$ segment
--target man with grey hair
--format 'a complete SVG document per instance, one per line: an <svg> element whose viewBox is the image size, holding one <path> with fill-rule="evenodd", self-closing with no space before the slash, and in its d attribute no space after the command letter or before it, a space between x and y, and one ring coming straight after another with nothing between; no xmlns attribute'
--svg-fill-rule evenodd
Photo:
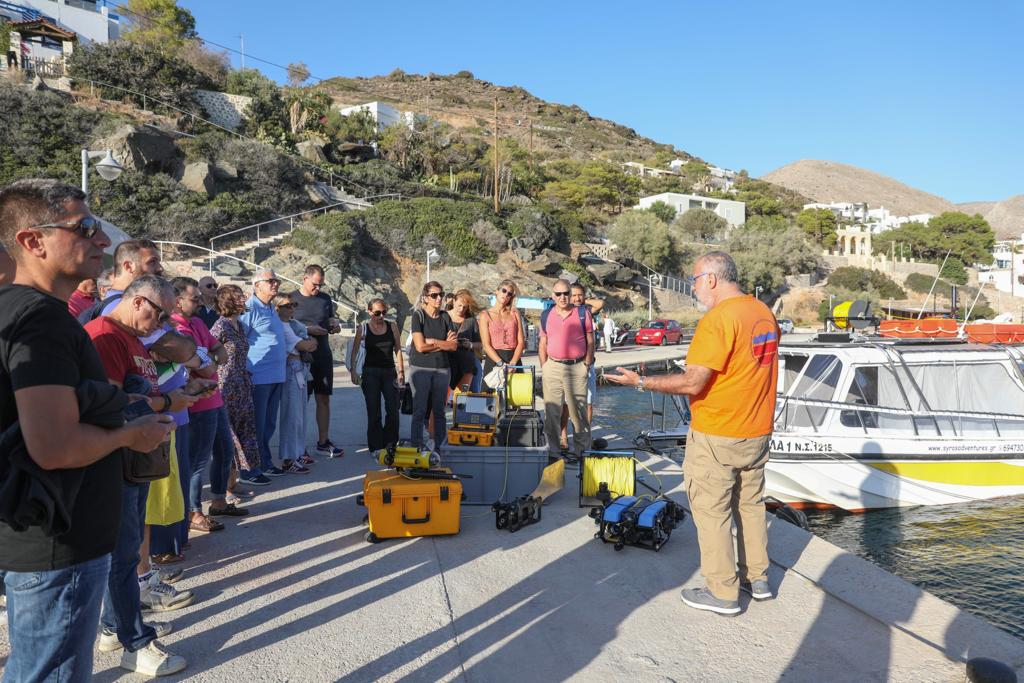
<svg viewBox="0 0 1024 683"><path fill-rule="evenodd" d="M280 286L280 281L272 270L264 269L256 272L253 279L253 294L247 302L247 311L238 319L244 324L250 345L248 356L248 366L252 376L257 438L260 451L260 469L241 473L243 480L253 485L266 485L268 477L283 476L284 470L273 462L270 447L270 441L276 428L284 380L287 354L283 324L271 303Z"/></svg>
<svg viewBox="0 0 1024 683"><path fill-rule="evenodd" d="M58 533L46 532L41 524L17 525L0 520L0 589L7 597L8 629L11 646L4 673L6 680L89 680L93 671L93 651L101 602L117 540L122 488L121 448L149 451L166 439L173 424L163 416L149 415L108 430L82 421L78 388L107 385L106 371L88 335L67 311L67 299L81 280L97 277L102 269L103 250L111 243L87 205L80 189L50 180L20 180L0 190L0 242L16 264L13 281L0 288L0 431L19 425L28 458L39 468L33 477L46 477L68 496L54 502L67 511L69 527Z"/></svg>
<svg viewBox="0 0 1024 683"><path fill-rule="evenodd" d="M542 368L542 382L545 411L545 431L548 442L549 456L557 458L560 454L560 425L563 401L567 408L574 429L572 450L576 459L591 446L591 427L586 408L588 373L594 362L595 344L593 318L585 306L574 306L570 300L571 286L567 280L560 279L555 282L552 292L555 305L542 313L538 353Z"/></svg>
<svg viewBox="0 0 1024 683"><path fill-rule="evenodd" d="M768 563L764 494L764 467L768 461L776 398L778 325L768 306L740 290L736 265L728 253L713 250L696 261L690 281L695 295L707 312L697 325L683 373L648 378L618 367L618 374L605 374L608 381L654 391L691 396L692 420L687 438L684 478L699 542L705 587L683 589L682 602L693 608L729 615L739 613L739 592L743 590L759 601L774 597L767 580ZM734 523L737 530L736 551L731 530Z"/></svg>
<svg viewBox="0 0 1024 683"><path fill-rule="evenodd" d="M171 627L166 623L147 623L143 621L140 591L160 582L152 573L140 578L137 572L144 532L149 484L124 482L122 493L121 526L113 556L101 620L103 630L100 641L101 650L114 650L119 643L125 650L120 664L123 668L151 675L166 675L186 668L185 660L164 650L156 639L170 633ZM151 411L171 415L185 410L197 400L196 393L206 386L206 381L196 378L184 386L161 394L157 369L142 340L166 324L175 305L175 291L169 282L156 275L142 274L129 283L112 311L86 324L85 330L93 340L110 382L123 388L131 376L141 377L149 384L149 392L146 401ZM176 596L165 609L180 607L191 601L191 595Z"/></svg>

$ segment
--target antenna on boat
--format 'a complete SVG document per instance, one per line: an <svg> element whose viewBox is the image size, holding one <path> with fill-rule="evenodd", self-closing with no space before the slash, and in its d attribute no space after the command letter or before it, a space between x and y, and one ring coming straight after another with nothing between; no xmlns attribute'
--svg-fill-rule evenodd
<svg viewBox="0 0 1024 683"><path fill-rule="evenodd" d="M917 316L918 321L922 316L924 311L933 293L942 271L951 253L951 248L947 253L934 279L928 294Z"/></svg>

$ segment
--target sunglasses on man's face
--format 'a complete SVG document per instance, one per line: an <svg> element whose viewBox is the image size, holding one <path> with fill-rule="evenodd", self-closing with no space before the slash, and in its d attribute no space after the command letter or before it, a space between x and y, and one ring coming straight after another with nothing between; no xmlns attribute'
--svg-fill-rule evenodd
<svg viewBox="0 0 1024 683"><path fill-rule="evenodd" d="M202 286L205 288L208 289L215 289L218 287L217 283L213 282L215 283L208 283Z"/></svg>
<svg viewBox="0 0 1024 683"><path fill-rule="evenodd" d="M567 291L553 291L553 295L556 297L568 297L570 293Z"/></svg>
<svg viewBox="0 0 1024 683"><path fill-rule="evenodd" d="M264 282L270 284L271 286L276 285L280 285L281 280L274 278L267 279L263 279L257 280L258 283L262 283Z"/></svg>
<svg viewBox="0 0 1024 683"><path fill-rule="evenodd" d="M370 314L374 317L382 317L387 312L384 310L375 310Z"/></svg>
<svg viewBox="0 0 1024 683"><path fill-rule="evenodd" d="M293 303L289 303L285 304L279 304L276 309L294 309L297 305Z"/></svg>
<svg viewBox="0 0 1024 683"><path fill-rule="evenodd" d="M168 322L170 318L170 314L167 312L160 306L147 297L140 295L138 296L145 301L151 306L159 313L158 322L162 324Z"/></svg>
<svg viewBox="0 0 1024 683"><path fill-rule="evenodd" d="M79 221L72 223L54 223L31 226L30 229L53 228L71 231L86 239L92 239L102 228L102 224L100 220L92 216L87 216Z"/></svg>
<svg viewBox="0 0 1024 683"><path fill-rule="evenodd" d="M429 298L436 299L440 299L444 296L444 292L432 292L434 293L430 293L426 296Z"/></svg>

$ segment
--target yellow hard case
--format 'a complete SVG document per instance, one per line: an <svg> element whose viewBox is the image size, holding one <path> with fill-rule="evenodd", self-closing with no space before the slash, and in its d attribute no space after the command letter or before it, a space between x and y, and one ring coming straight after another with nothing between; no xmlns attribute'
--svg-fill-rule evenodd
<svg viewBox="0 0 1024 683"><path fill-rule="evenodd" d="M379 539L435 535L456 534L460 529L460 514L462 494L462 482L456 479L417 478L403 475L394 470L368 471L364 480L363 501L368 511L369 529L367 540L373 542ZM438 469L431 471L451 473L449 469Z"/></svg>

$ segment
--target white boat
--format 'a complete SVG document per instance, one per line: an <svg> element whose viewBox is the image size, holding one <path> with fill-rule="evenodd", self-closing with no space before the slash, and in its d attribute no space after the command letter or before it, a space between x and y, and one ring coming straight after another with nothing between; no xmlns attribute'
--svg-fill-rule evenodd
<svg viewBox="0 0 1024 683"><path fill-rule="evenodd" d="M973 344L955 340L890 339L854 336L854 340L837 340L833 334L831 341L784 342L779 349L778 401L769 463L766 468L766 494L797 507L836 507L856 512L876 508L947 504L1024 494L1024 356L1021 346Z"/></svg>

